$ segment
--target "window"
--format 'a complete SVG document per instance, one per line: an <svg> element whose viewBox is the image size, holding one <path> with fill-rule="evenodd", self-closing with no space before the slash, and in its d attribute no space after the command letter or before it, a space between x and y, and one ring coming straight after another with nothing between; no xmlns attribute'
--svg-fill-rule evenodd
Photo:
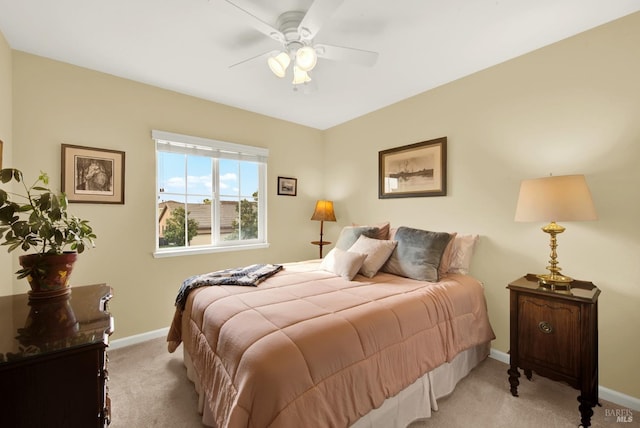
<svg viewBox="0 0 640 428"><path fill-rule="evenodd" d="M156 145L156 230L155 257L266 247L266 173L268 153L266 149L153 130L152 135Z"/></svg>

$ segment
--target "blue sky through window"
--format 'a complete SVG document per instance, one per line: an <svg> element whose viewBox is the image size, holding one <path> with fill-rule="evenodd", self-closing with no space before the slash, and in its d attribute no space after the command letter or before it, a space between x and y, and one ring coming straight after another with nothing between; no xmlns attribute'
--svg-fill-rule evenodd
<svg viewBox="0 0 640 428"><path fill-rule="evenodd" d="M194 203L199 203L206 199L213 199L212 158L207 157L164 152L158 152L158 184L161 190L161 196L159 202L170 200L184 202L184 195L187 194L187 202ZM252 199L252 194L258 190L258 163L225 159L219 159L220 177L220 199L225 200Z"/></svg>

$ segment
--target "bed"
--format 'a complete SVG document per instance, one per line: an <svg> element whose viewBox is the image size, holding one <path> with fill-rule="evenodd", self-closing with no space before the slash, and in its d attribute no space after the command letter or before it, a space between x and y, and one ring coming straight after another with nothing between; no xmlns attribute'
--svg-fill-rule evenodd
<svg viewBox="0 0 640 428"><path fill-rule="evenodd" d="M482 284L466 272L449 268L455 250L456 234L428 232L410 228L398 228L394 234L377 235L381 227L353 227L341 233L335 247L324 259L284 264L282 268L253 287L226 285L195 287L186 296L183 307L177 307L167 340L172 353L182 342L185 365L199 395L199 407L205 425L219 428L336 427L404 427L413 420L430 416L431 409L437 409L437 398L449 394L459 380L488 355L490 341L495 338L487 314Z"/></svg>

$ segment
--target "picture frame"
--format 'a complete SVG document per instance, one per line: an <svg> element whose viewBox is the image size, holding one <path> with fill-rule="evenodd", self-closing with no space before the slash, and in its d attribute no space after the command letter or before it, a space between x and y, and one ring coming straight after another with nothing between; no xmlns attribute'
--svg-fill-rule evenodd
<svg viewBox="0 0 640 428"><path fill-rule="evenodd" d="M379 151L379 199L393 198L416 197L445 196L446 192L447 137L439 138L385 150Z"/></svg>
<svg viewBox="0 0 640 428"><path fill-rule="evenodd" d="M0 169L2 169L3 157L3 142L4 141L0 140Z"/></svg>
<svg viewBox="0 0 640 428"><path fill-rule="evenodd" d="M293 196L297 196L297 179L289 177L280 177L279 175L277 183L277 195Z"/></svg>
<svg viewBox="0 0 640 428"><path fill-rule="evenodd" d="M69 202L78 203L124 204L125 190L125 152L121 151L72 145L62 144L61 163L61 184L62 190L67 196Z"/></svg>

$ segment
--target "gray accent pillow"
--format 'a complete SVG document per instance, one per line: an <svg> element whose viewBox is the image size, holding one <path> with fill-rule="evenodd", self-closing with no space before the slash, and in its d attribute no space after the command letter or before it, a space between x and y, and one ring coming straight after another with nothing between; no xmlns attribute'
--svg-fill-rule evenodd
<svg viewBox="0 0 640 428"><path fill-rule="evenodd" d="M375 237L379 230L377 227L363 226L345 226L342 230L336 243L335 247L340 249L346 251L354 244L361 235L371 238Z"/></svg>
<svg viewBox="0 0 640 428"><path fill-rule="evenodd" d="M383 267L382 271L405 277L423 281L436 282L439 280L438 270L442 256L452 236L448 233L440 232L434 232L406 227L399 227L393 239L399 243Z"/></svg>

